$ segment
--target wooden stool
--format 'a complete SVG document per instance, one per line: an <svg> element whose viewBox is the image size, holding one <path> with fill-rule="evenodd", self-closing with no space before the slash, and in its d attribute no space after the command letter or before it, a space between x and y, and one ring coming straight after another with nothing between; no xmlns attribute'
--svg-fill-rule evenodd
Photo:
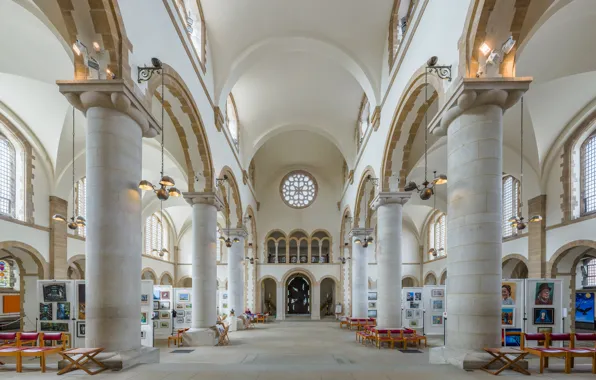
<svg viewBox="0 0 596 380"><path fill-rule="evenodd" d="M90 375L94 375L108 369L105 365L94 358L97 355L102 352L105 348L75 348L58 353L65 359L71 363L68 366L64 368L56 374L60 375L77 369L81 369ZM89 362L94 363L100 367L100 370L92 371L87 368ZM74 358L78 356L78 358Z"/></svg>

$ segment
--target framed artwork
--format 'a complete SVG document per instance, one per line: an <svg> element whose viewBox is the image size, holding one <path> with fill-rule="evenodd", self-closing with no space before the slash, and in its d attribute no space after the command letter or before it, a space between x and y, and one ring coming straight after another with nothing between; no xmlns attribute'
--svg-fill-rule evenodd
<svg viewBox="0 0 596 380"><path fill-rule="evenodd" d="M555 310L554 308L533 308L533 324L535 325L554 324L554 320L555 316L554 314Z"/></svg>
<svg viewBox="0 0 596 380"><path fill-rule="evenodd" d="M86 300L86 288L84 283L80 283L79 282L77 291L78 297L78 319L83 320L85 320Z"/></svg>
<svg viewBox="0 0 596 380"><path fill-rule="evenodd" d="M515 314L515 309L513 308L502 308L502 314L501 312L502 320L502 326L507 327L513 327L515 324L515 318L514 320Z"/></svg>
<svg viewBox="0 0 596 380"><path fill-rule="evenodd" d="M170 322L168 321L160 321L160 326L158 327L163 328L168 328L169 330L170 326Z"/></svg>
<svg viewBox="0 0 596 380"><path fill-rule="evenodd" d="M184 304L180 303L177 303L175 307L175 309L184 309Z"/></svg>
<svg viewBox="0 0 596 380"><path fill-rule="evenodd" d="M190 301L190 294L188 293L179 293L178 296L178 300L183 302L187 302Z"/></svg>
<svg viewBox="0 0 596 380"><path fill-rule="evenodd" d="M70 320L71 316L70 302L58 302L56 306L56 319L59 320Z"/></svg>
<svg viewBox="0 0 596 380"><path fill-rule="evenodd" d="M168 311L161 311L159 317L160 315L160 319L168 319L169 321L170 317L170 312Z"/></svg>
<svg viewBox="0 0 596 380"><path fill-rule="evenodd" d="M418 320L414 319L413 319L409 321L409 327L414 327L414 328L418 327Z"/></svg>
<svg viewBox="0 0 596 380"><path fill-rule="evenodd" d="M184 317L182 316L177 316L176 319L176 323L179 324L183 324L184 322Z"/></svg>
<svg viewBox="0 0 596 380"><path fill-rule="evenodd" d="M159 311L153 311L152 314L152 320L160 319L159 318Z"/></svg>
<svg viewBox="0 0 596 380"><path fill-rule="evenodd" d="M594 309L594 293L582 292L576 292L575 311L575 321L578 322L590 323L594 323L595 318Z"/></svg>
<svg viewBox="0 0 596 380"><path fill-rule="evenodd" d="M145 294L141 294L141 305L147 305L149 304L149 300L148 299L149 295Z"/></svg>
<svg viewBox="0 0 596 380"><path fill-rule="evenodd" d="M43 292L44 302L64 302L67 300L66 295L66 283L57 283L53 284L43 284Z"/></svg>
<svg viewBox="0 0 596 380"><path fill-rule="evenodd" d="M419 302L410 302L410 308L413 309L418 309L420 305L419 306Z"/></svg>
<svg viewBox="0 0 596 380"><path fill-rule="evenodd" d="M76 330L77 338L83 338L85 337L85 333L86 323L83 321L77 321L76 326Z"/></svg>
<svg viewBox="0 0 596 380"><path fill-rule="evenodd" d="M141 312L141 324L145 325L148 324L148 313L146 312Z"/></svg>
<svg viewBox="0 0 596 380"><path fill-rule="evenodd" d="M170 308L170 302L168 301L162 301L161 303L160 301L160 305L159 309L162 310L169 310Z"/></svg>
<svg viewBox="0 0 596 380"><path fill-rule="evenodd" d="M535 305L553 305L554 287L554 282L536 282L535 301Z"/></svg>
<svg viewBox="0 0 596 380"><path fill-rule="evenodd" d="M187 315L186 315L185 319L185 323L192 323L192 321L191 316Z"/></svg>
<svg viewBox="0 0 596 380"><path fill-rule="evenodd" d="M160 304L159 301L153 301L153 309L158 310L160 308Z"/></svg>
<svg viewBox="0 0 596 380"><path fill-rule="evenodd" d="M443 324L443 316L441 315L432 315L431 320L431 325L434 326L442 326Z"/></svg>
<svg viewBox="0 0 596 380"><path fill-rule="evenodd" d="M377 301L377 292L368 292L368 300L371 301Z"/></svg>
<svg viewBox="0 0 596 380"><path fill-rule="evenodd" d="M538 333L542 333L543 334L548 333L552 333L552 327L538 327L537 330Z"/></svg>
<svg viewBox="0 0 596 380"><path fill-rule="evenodd" d="M376 309L376 302L368 302L368 308L371 309Z"/></svg>
<svg viewBox="0 0 596 380"><path fill-rule="evenodd" d="M226 300L224 299L228 299L228 294L227 293L223 293L222 298L222 299Z"/></svg>
<svg viewBox="0 0 596 380"><path fill-rule="evenodd" d="M414 310L410 309L406 309L405 312L405 319L413 319L414 317Z"/></svg>
<svg viewBox="0 0 596 380"><path fill-rule="evenodd" d="M141 339L145 339L146 337L146 331L143 331L142 329L141 334Z"/></svg>
<svg viewBox="0 0 596 380"><path fill-rule="evenodd" d="M53 307L51 303L40 303L40 318L38 318L42 321L49 321L53 320Z"/></svg>
<svg viewBox="0 0 596 380"><path fill-rule="evenodd" d="M226 303L225 303L221 306L225 309L229 308L228 307L228 304Z"/></svg>
<svg viewBox="0 0 596 380"><path fill-rule="evenodd" d="M187 317L190 317L192 315L192 311L191 310L187 310L185 313L186 318Z"/></svg>
<svg viewBox="0 0 596 380"><path fill-rule="evenodd" d="M163 300L170 300L170 291L161 291L160 295L160 299Z"/></svg>
<svg viewBox="0 0 596 380"><path fill-rule="evenodd" d="M413 301L414 301L414 292L407 292L406 297L406 301L410 302Z"/></svg>
<svg viewBox="0 0 596 380"><path fill-rule="evenodd" d="M185 305L185 309L192 309L192 305L193 304L189 303Z"/></svg>
<svg viewBox="0 0 596 380"><path fill-rule="evenodd" d="M154 302L155 300L159 301L160 299L160 290L156 289L153 289L153 298Z"/></svg>
<svg viewBox="0 0 596 380"><path fill-rule="evenodd" d="M432 310L443 310L443 300L432 300Z"/></svg>
<svg viewBox="0 0 596 380"><path fill-rule="evenodd" d="M177 316L179 316L184 317L185 315L185 311L183 310L179 310L181 311L177 311Z"/></svg>
<svg viewBox="0 0 596 380"><path fill-rule="evenodd" d="M368 317L371 318L376 318L377 316L377 310L368 310Z"/></svg>
<svg viewBox="0 0 596 380"><path fill-rule="evenodd" d="M422 299L422 293L420 292L415 292L414 295L414 300L417 301L421 301Z"/></svg>
<svg viewBox="0 0 596 380"><path fill-rule="evenodd" d="M159 322L156 320L154 320L153 323L153 329L157 329L159 325Z"/></svg>
<svg viewBox="0 0 596 380"><path fill-rule="evenodd" d="M65 322L56 323L54 322L42 322L41 321L40 326L41 331L62 332L68 332L69 330L69 324Z"/></svg>
<svg viewBox="0 0 596 380"><path fill-rule="evenodd" d="M510 346L516 347L521 345L521 336L517 334L516 333L521 333L521 328L508 328L504 330L504 345L507 346L512 347ZM516 334L512 334L510 333L514 333Z"/></svg>
<svg viewBox="0 0 596 380"><path fill-rule="evenodd" d="M444 296L444 289L432 289L431 292L431 297L438 298L443 298Z"/></svg>
<svg viewBox="0 0 596 380"><path fill-rule="evenodd" d="M516 290L516 285L518 284L511 282L504 282L503 281L501 290L502 294L502 305L505 306L514 306L515 304Z"/></svg>

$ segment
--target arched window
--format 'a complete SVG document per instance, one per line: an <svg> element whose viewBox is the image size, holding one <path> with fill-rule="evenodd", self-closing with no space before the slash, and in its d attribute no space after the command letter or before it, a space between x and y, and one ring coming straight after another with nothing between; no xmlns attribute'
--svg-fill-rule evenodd
<svg viewBox="0 0 596 380"><path fill-rule="evenodd" d="M0 214L6 215L14 218L16 214L16 151L12 143L8 139L7 137L0 133Z"/></svg>
<svg viewBox="0 0 596 380"><path fill-rule="evenodd" d="M198 57L204 73L205 72L206 50L206 28L200 0L175 0L178 11L184 22L186 29L188 35L198 56Z"/></svg>
<svg viewBox="0 0 596 380"><path fill-rule="evenodd" d="M592 287L596 286L596 259L590 259L592 260L588 261L586 266L587 268L586 286L588 287Z"/></svg>
<svg viewBox="0 0 596 380"><path fill-rule="evenodd" d="M390 21L389 40L388 44L389 52L389 70L391 70L395 61L396 56L410 21L416 1L417 0L394 0L394 3L391 15Z"/></svg>
<svg viewBox="0 0 596 380"><path fill-rule="evenodd" d="M503 237L509 237L515 235L518 230L512 227L509 219L519 216L520 212L520 182L512 176L508 175L503 177L502 186L503 222Z"/></svg>
<svg viewBox="0 0 596 380"><path fill-rule="evenodd" d="M446 215L443 213L441 213L434 215L429 224L428 235L429 259L434 259L439 257L446 256Z"/></svg>
<svg viewBox="0 0 596 380"><path fill-rule="evenodd" d="M86 218L86 177L83 177L76 183L75 188L75 215L80 216ZM77 235L82 236L86 236L86 231L84 226L79 226L76 231Z"/></svg>
<svg viewBox="0 0 596 380"><path fill-rule="evenodd" d="M162 258L160 255L160 251L168 246L167 225L166 227L157 213L156 213L146 219L145 228L145 248L144 253L147 255L157 257L165 260L169 260L169 255L166 253Z"/></svg>
<svg viewBox="0 0 596 380"><path fill-rule="evenodd" d="M584 215L592 213L596 211L596 135L592 135L582 144L581 153L581 215Z"/></svg>
<svg viewBox="0 0 596 380"><path fill-rule="evenodd" d="M232 94L230 93L227 98L226 111L226 123L231 136L235 146L238 150L239 142L239 130L237 110Z"/></svg>
<svg viewBox="0 0 596 380"><path fill-rule="evenodd" d="M358 146L359 146L370 124L370 103L365 94L361 104L358 121L358 140L359 138Z"/></svg>
<svg viewBox="0 0 596 380"><path fill-rule="evenodd" d="M12 283L12 267L11 265L8 261L4 260L0 260L0 288L12 288L14 287Z"/></svg>

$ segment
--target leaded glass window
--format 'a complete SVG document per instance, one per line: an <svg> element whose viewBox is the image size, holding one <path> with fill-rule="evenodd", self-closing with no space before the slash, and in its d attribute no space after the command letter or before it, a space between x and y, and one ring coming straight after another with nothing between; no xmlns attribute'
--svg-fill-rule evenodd
<svg viewBox="0 0 596 380"><path fill-rule="evenodd" d="M304 171L294 171L285 176L281 183L281 189L280 189L282 198L287 205L294 208L304 208L309 206L315 200L317 192L317 184L314 178L308 173Z"/></svg>
<svg viewBox="0 0 596 380"><path fill-rule="evenodd" d="M581 197L582 205L581 214L587 214L592 213L596 211L596 135L592 135L583 143L581 151Z"/></svg>
<svg viewBox="0 0 596 380"><path fill-rule="evenodd" d="M163 235L163 227L162 222L159 217L155 213L146 219L145 228L145 254L159 257L159 251L164 248L162 239Z"/></svg>
<svg viewBox="0 0 596 380"><path fill-rule="evenodd" d="M517 229L513 227L509 221L511 218L519 216L520 206L520 181L509 175L503 178L502 198L503 210L503 237L510 237L517 233Z"/></svg>
<svg viewBox="0 0 596 380"><path fill-rule="evenodd" d="M198 0L175 0L176 6L184 22L185 28L202 65L205 65L205 57L206 51L205 47L206 41L206 31L200 1Z"/></svg>
<svg viewBox="0 0 596 380"><path fill-rule="evenodd" d="M4 135L0 133L0 214L7 215L14 218L15 216L16 204L16 150L12 144Z"/></svg>

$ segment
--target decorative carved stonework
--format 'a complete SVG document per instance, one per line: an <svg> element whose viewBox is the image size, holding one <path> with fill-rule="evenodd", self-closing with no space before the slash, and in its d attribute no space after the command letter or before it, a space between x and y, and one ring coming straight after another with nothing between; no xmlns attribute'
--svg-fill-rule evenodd
<svg viewBox="0 0 596 380"><path fill-rule="evenodd" d="M184 199L191 205L198 204L206 204L215 206L218 211L222 211L224 207L223 203L217 194L213 192L188 192L183 194Z"/></svg>
<svg viewBox="0 0 596 380"><path fill-rule="evenodd" d="M375 210L380 207L387 204L398 204L405 205L411 197L412 192L379 192L372 202L372 209Z"/></svg>

